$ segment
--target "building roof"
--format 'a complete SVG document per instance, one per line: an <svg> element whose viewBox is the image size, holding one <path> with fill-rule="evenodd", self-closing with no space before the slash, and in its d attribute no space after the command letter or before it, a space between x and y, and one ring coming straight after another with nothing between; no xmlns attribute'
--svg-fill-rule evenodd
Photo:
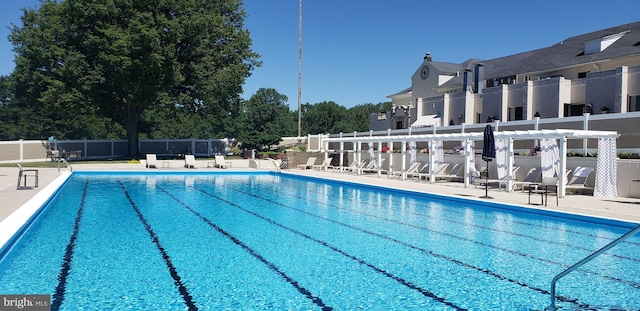
<svg viewBox="0 0 640 311"><path fill-rule="evenodd" d="M521 74L536 74L555 69L605 60L640 54L640 22L635 22L572 37L548 47L540 49L507 56L488 60L470 59L459 65L457 70L472 69L475 64L482 63L485 67L484 79L501 78ZM444 83L441 87L449 87L462 84L463 80L462 74ZM588 53L589 46L601 46L602 50L594 53Z"/></svg>

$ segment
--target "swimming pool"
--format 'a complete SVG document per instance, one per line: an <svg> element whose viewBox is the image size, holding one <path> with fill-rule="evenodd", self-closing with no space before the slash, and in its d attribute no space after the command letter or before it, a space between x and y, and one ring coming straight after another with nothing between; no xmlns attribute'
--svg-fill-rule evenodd
<svg viewBox="0 0 640 311"><path fill-rule="evenodd" d="M549 303L549 284L554 275L628 231L633 224L576 217L566 218L559 214L531 211L514 207L274 173L121 173L75 172L9 252L5 247L0 265L0 294L51 294L53 310L102 309L128 309L331 310L543 310ZM557 305L563 309L637 310L640 306L640 238L634 237L560 280L557 289Z"/></svg>

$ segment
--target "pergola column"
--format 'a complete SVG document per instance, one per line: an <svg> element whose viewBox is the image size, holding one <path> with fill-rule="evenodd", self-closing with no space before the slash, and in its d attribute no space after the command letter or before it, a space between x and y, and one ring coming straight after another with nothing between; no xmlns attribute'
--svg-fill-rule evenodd
<svg viewBox="0 0 640 311"><path fill-rule="evenodd" d="M435 142L436 141L433 140L429 141L429 182L432 183L434 178L435 172L435 159L434 155L435 153Z"/></svg>
<svg viewBox="0 0 640 311"><path fill-rule="evenodd" d="M378 148L377 167L377 177L380 177L381 175L382 154L382 141L379 141L378 144Z"/></svg>
<svg viewBox="0 0 640 311"><path fill-rule="evenodd" d="M465 139L464 142L465 159L464 166L464 188L468 188L470 184L470 158L475 155L471 155L471 140L469 139Z"/></svg>
<svg viewBox="0 0 640 311"><path fill-rule="evenodd" d="M509 193L513 191L513 184L515 176L513 174L514 155L513 154L513 138L509 137L507 140L507 174L509 174L505 177L507 178L506 189Z"/></svg>
<svg viewBox="0 0 640 311"><path fill-rule="evenodd" d="M567 178L565 171L566 171L567 149L567 136L562 136L559 140L559 149L560 157L559 172L557 172L558 178L558 191L557 195L561 198L565 197Z"/></svg>
<svg viewBox="0 0 640 311"><path fill-rule="evenodd" d="M402 159L401 168L402 170L401 179L404 180L406 179L406 162L407 158L406 147L406 141L404 140L402 140L401 147L401 161Z"/></svg>
<svg viewBox="0 0 640 311"><path fill-rule="evenodd" d="M340 143L339 162L339 166L342 167L343 167L343 163L344 147L344 143L342 140ZM329 164L328 163L328 158L329 157L325 156L325 165Z"/></svg>

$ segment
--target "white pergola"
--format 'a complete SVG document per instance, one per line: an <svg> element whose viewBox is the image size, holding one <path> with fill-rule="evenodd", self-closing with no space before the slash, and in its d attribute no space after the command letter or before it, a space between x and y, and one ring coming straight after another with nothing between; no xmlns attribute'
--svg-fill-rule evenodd
<svg viewBox="0 0 640 311"><path fill-rule="evenodd" d="M377 161L381 164L382 154L382 144L388 144L392 152L393 143L398 142L402 144L401 151L403 159L401 170L405 172L405 166L407 154L406 149L407 142L429 142L429 155L430 183L434 182L435 151L434 146L436 141L457 141L463 143L465 159L464 180L464 186L469 187L470 182L469 169L470 157L476 157L469 151L473 141L482 141L484 137L482 132L465 133L426 134L412 135L356 136L355 132L353 136L345 136L341 134L340 137L324 138L322 144L325 155L325 163L329 163L328 159L329 143L336 142L340 143L340 166L343 166L344 142L353 143L357 163L361 160L361 153L356 151L362 150L362 143L378 143ZM513 140L555 139L559 141L558 147L560 160L559 167L559 172L566 172L567 144L567 139L581 139L616 138L620 135L613 131L572 130L564 129L557 129L553 130L494 131L494 139L502 139L507 141L507 172L511 172L513 168L514 156ZM558 180L559 184L558 195L564 198L566 190L566 174L558 174ZM507 180L507 188L509 192L513 191L513 180ZM392 171L392 163L390 163L389 171ZM382 173L378 169L378 177Z"/></svg>

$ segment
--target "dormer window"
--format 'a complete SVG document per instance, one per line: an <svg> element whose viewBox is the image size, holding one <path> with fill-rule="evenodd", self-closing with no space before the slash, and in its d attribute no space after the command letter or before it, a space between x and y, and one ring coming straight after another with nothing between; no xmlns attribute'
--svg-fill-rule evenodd
<svg viewBox="0 0 640 311"><path fill-rule="evenodd" d="M630 31L628 30L623 32L615 34L605 36L598 39L592 40L585 42L585 46L583 55L598 53L603 51L622 37Z"/></svg>

